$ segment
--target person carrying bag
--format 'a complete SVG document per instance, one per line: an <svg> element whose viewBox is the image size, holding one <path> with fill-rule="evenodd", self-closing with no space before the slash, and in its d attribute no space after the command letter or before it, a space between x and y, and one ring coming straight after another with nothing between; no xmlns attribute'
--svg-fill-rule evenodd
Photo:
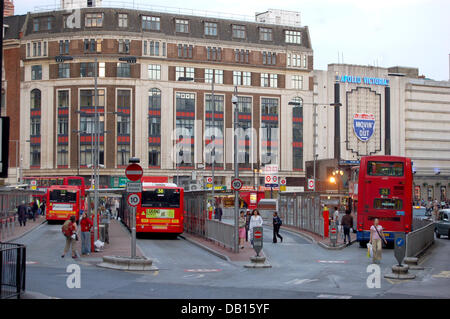
<svg viewBox="0 0 450 319"><path fill-rule="evenodd" d="M374 224L371 226L370 231L370 244L372 245L373 253L373 263L380 263L382 256L382 243L387 244L385 237L384 239L383 227L380 225L378 225L379 221L376 217L374 220Z"/></svg>

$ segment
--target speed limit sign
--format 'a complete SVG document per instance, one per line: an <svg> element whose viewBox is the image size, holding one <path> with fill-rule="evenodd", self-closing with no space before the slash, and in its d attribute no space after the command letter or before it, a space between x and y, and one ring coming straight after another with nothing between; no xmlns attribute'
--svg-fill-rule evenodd
<svg viewBox="0 0 450 319"><path fill-rule="evenodd" d="M242 188L243 184L242 180L241 180L237 178L235 179L233 179L231 183L231 186L233 190L238 191Z"/></svg>
<svg viewBox="0 0 450 319"><path fill-rule="evenodd" d="M134 194L130 194L127 198L127 201L130 207L131 206L135 206L139 205L140 201L140 198L138 194L132 193Z"/></svg>

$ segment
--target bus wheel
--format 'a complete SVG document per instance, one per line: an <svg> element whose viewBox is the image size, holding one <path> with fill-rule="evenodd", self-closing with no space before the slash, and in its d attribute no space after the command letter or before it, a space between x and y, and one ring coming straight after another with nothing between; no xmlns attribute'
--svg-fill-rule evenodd
<svg viewBox="0 0 450 319"><path fill-rule="evenodd" d="M435 231L436 237L438 238L442 237L441 236L438 231L436 227Z"/></svg>
<svg viewBox="0 0 450 319"><path fill-rule="evenodd" d="M361 248L367 248L367 242L361 241L360 240L359 244Z"/></svg>

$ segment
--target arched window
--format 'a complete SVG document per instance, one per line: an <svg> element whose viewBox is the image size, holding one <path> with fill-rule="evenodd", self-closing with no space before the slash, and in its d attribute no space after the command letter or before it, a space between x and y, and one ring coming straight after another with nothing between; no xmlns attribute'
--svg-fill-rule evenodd
<svg viewBox="0 0 450 319"><path fill-rule="evenodd" d="M40 109L41 107L41 91L38 89L33 89L31 92L31 106L30 104L31 109Z"/></svg>
<svg viewBox="0 0 450 319"><path fill-rule="evenodd" d="M148 104L149 109L161 109L161 90L160 90L157 88L153 88L149 90L149 106Z"/></svg>

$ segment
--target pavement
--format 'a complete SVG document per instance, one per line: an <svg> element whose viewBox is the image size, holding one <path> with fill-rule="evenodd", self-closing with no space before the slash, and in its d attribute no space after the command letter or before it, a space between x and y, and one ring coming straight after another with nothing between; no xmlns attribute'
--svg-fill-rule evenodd
<svg viewBox="0 0 450 319"><path fill-rule="evenodd" d="M20 226L18 220L16 221L14 225L14 229L10 232L5 232L2 236L0 241L7 242L13 242L31 231L46 222L45 216L37 215L34 222L32 219L27 219L26 224L25 226ZM6 235L6 237L2 237Z"/></svg>
<svg viewBox="0 0 450 319"><path fill-rule="evenodd" d="M94 261L104 256L131 256L131 240L130 233L126 227L119 221L111 218L109 228L109 244L106 242L104 247L101 251L97 252L93 252L88 256L80 256L84 260L90 260ZM77 242L77 250L79 254L81 251L81 240ZM137 246L136 251L136 256L143 256L142 252Z"/></svg>
<svg viewBox="0 0 450 319"><path fill-rule="evenodd" d="M380 288L368 288L367 283L371 261L366 256L366 250L353 245L340 250L323 249L303 235L282 227L283 242L272 243L272 227L264 226L264 253L272 267L268 269L246 269L242 265L249 262L241 251L240 255L244 260L233 258L231 250L222 247L229 259L220 258L187 239L164 237L150 237L137 239L138 251L152 260L159 270L154 272L122 271L100 268L95 265L100 259L97 254L77 259L59 257L65 244L59 225L44 225L22 236L18 241L27 246L27 269L26 274L27 298L50 298L114 299L171 298L194 299L202 298L209 299L269 299L328 298L337 299L362 298L449 298L450 276L450 239L440 238L420 261L425 270L415 270L416 279L408 281L387 280L382 276L390 271L395 259L393 249L383 249L383 257L380 265L381 283ZM126 255L129 244L129 231L116 221L112 221L110 228L111 244L106 247L104 253L110 255ZM69 288L67 284L73 265L79 265L81 280L80 288ZM254 255L253 250L247 246L243 251ZM202 242L211 248L218 244Z"/></svg>

